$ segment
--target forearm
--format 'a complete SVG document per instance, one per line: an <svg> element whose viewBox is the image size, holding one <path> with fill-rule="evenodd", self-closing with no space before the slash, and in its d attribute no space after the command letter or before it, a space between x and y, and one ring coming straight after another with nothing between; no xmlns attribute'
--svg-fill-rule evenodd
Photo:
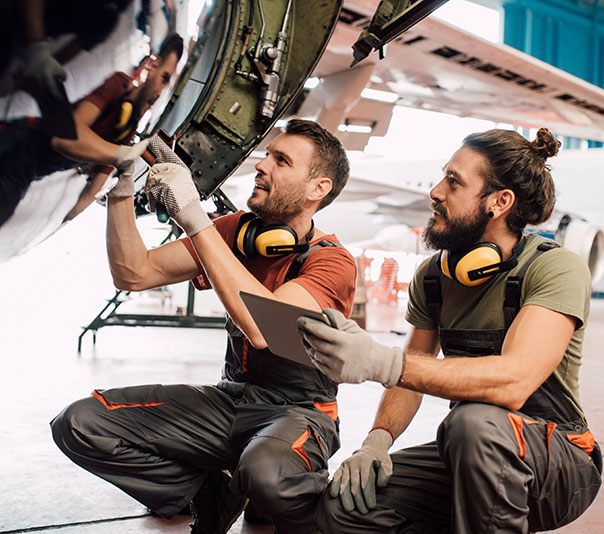
<svg viewBox="0 0 604 534"><path fill-rule="evenodd" d="M406 356L406 363L402 382L398 385L403 388L428 394L455 401L461 400L488 403L517 409L525 402L528 385L523 387L522 378L523 371L516 358L507 356L457 357L439 359L407 351Z"/></svg>
<svg viewBox="0 0 604 534"><path fill-rule="evenodd" d="M107 197L107 211L106 242L109 264L115 285L118 289L137 290L148 288L143 275L148 258L148 252L136 225L133 202L132 197Z"/></svg>
<svg viewBox="0 0 604 534"><path fill-rule="evenodd" d="M266 344L256 325L239 296L239 290L260 295L269 298L273 298L273 293L260 283L243 265L232 252L222 237L215 228L211 226L193 236L191 240L204 267L205 272L211 284L231 318L257 348L265 348Z"/></svg>
<svg viewBox="0 0 604 534"><path fill-rule="evenodd" d="M51 140L51 147L62 155L72 160L89 162L112 165L119 145L108 142L94 132L91 128L86 125L76 121L78 139L74 140L65 139L54 137Z"/></svg>
<svg viewBox="0 0 604 534"><path fill-rule="evenodd" d="M401 435L408 426L417 412L421 404L422 398L422 394L406 389L398 388L394 388L385 391L380 402L374 423L374 428L383 428L388 430L392 435L394 439Z"/></svg>

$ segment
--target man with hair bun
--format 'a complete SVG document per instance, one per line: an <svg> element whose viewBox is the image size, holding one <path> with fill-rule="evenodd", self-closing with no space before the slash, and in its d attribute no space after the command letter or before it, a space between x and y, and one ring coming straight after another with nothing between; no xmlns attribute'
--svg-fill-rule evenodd
<svg viewBox="0 0 604 534"><path fill-rule="evenodd" d="M307 351L318 368L336 382L360 383L366 380L381 382L386 388L371 431L360 448L338 468L317 512L318 529L325 533L403 533L442 534L524 533L555 529L575 520L592 502L601 485L602 453L590 431L579 401L578 378L584 332L590 305L591 283L588 267L572 252L541 236L522 234L526 225L546 222L555 204L554 186L546 159L557 154L559 143L547 129L540 129L532 143L514 131L494 130L469 135L443 169L445 177L430 191L433 213L423 233L427 246L440 251L420 264L410 285L406 318L412 326L403 349L381 346L355 324L334 310L325 310L332 327L305 317L297 322ZM388 449L414 418L424 393L451 400L451 410L439 426L435 441L388 454ZM441 348L445 358L436 358Z"/></svg>

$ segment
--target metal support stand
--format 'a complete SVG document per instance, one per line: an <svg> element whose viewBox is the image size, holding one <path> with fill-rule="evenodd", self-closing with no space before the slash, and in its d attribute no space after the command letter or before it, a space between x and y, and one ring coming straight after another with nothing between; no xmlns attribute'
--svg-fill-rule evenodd
<svg viewBox="0 0 604 534"><path fill-rule="evenodd" d="M105 326L140 326L169 327L204 328L223 328L226 322L226 316L196 316L194 312L195 290L193 284L189 282L187 300L186 315L120 314L115 313L118 307L124 302L130 291L117 290L115 294L88 326L84 327L78 339L77 351L81 354L82 338L88 331L92 331L93 342L95 346L97 330ZM236 208L218 187L211 196L217 208L216 214L221 215L231 212L235 212ZM174 225L161 243L162 244L177 236ZM123 294L125 298L120 298Z"/></svg>
<svg viewBox="0 0 604 534"><path fill-rule="evenodd" d="M182 315L147 314L115 314L117 308L126 300L120 296L126 297L131 293L118 290L88 326L84 327L82 332L78 338L77 352L81 353L82 338L88 331L92 332L94 346L96 342L96 335L98 330L105 326L138 326L169 327L204 328L223 328L225 324L225 316L194 316L195 287L189 282L187 301L186 314Z"/></svg>

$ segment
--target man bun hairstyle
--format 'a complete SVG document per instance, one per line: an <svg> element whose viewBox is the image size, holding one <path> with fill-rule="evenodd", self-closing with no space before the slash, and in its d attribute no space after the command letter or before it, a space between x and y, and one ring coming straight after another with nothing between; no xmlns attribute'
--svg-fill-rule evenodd
<svg viewBox="0 0 604 534"><path fill-rule="evenodd" d="M547 128L540 128L536 135L536 139L530 143L533 148L544 161L549 157L553 157L558 154L560 143Z"/></svg>
<svg viewBox="0 0 604 534"><path fill-rule="evenodd" d="M560 146L559 142L547 128L540 128L534 141L529 141L515 131L509 130L495 129L469 135L464 140L462 146L472 149L484 156L488 163L482 173L485 180L482 196L485 197L496 190L511 189L515 195L515 201L506 219L507 226L513 233L520 234L527 225L534 225L542 223L549 219L555 203L555 189L547 159L556 155Z"/></svg>
<svg viewBox="0 0 604 534"><path fill-rule="evenodd" d="M332 189L322 200L318 208L319 210L332 203L334 199L338 196L348 181L350 170L349 161L344 148L340 141L332 134L314 121L298 119L292 119L287 122L284 133L305 137L313 143L315 150L309 178L320 176L326 176L332 180Z"/></svg>

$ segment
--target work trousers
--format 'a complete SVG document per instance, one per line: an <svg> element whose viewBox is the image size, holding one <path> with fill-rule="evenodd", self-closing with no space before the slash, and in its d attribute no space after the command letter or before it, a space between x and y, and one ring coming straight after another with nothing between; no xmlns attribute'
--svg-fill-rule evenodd
<svg viewBox="0 0 604 534"><path fill-rule="evenodd" d="M170 518L183 509L201 487L209 469L229 469L232 473L231 489L248 496L259 510L272 518L280 533L306 534L314 532L314 514L318 500L328 483L327 461L338 441L336 424L329 416L314 408L276 402L270 391L247 384L225 383L219 386L151 385L96 391L93 396L75 402L64 409L51 423L53 438L61 450L78 465L115 485L159 515Z"/></svg>
<svg viewBox="0 0 604 534"><path fill-rule="evenodd" d="M392 453L393 474L386 487L377 489L377 508L364 515L355 510L349 513L342 508L339 498L331 498L328 492L321 500L317 514L317 524L322 533L491 534L499 533L518 534L558 528L577 518L593 502L601 483L601 453L598 446L591 455L569 440L567 434L544 421L488 404L474 403L458 403L439 426L436 441Z"/></svg>

